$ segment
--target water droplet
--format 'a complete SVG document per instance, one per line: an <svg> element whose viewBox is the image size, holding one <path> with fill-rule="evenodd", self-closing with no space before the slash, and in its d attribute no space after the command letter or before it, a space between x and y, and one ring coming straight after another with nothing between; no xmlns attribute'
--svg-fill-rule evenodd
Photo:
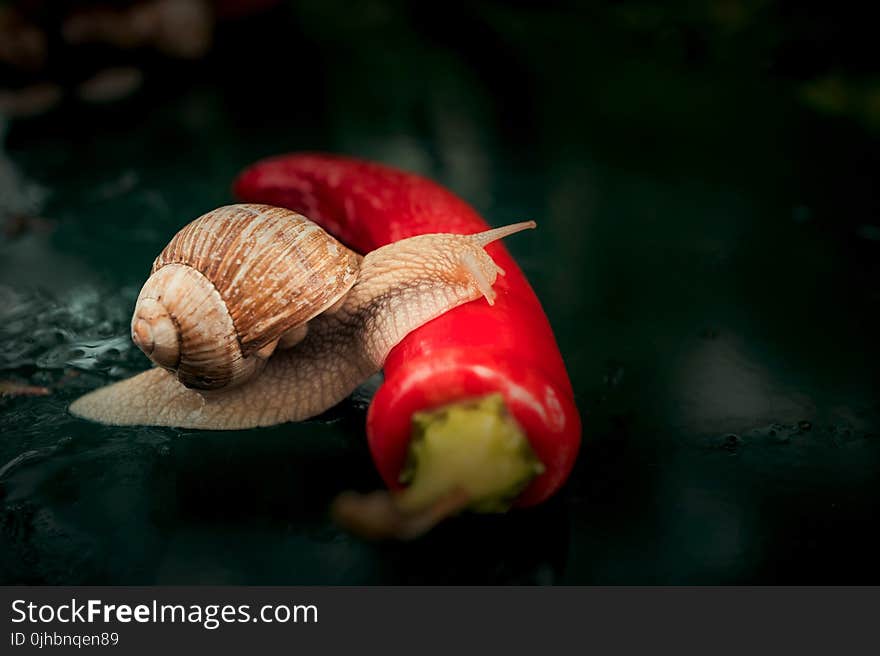
<svg viewBox="0 0 880 656"><path fill-rule="evenodd" d="M606 387L613 388L619 387L624 378L625 370L622 364L614 361L611 361L606 364L606 372L603 377L603 382Z"/></svg>
<svg viewBox="0 0 880 656"><path fill-rule="evenodd" d="M736 434L731 433L726 435L722 439L723 441L722 448L732 452L736 450L742 443L742 438Z"/></svg>

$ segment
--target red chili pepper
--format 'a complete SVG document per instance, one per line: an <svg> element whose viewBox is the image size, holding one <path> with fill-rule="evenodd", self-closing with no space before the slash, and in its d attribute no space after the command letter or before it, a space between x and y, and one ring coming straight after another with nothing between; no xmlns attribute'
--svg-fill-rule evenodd
<svg viewBox="0 0 880 656"><path fill-rule="evenodd" d="M509 411L525 431L531 447L546 469L519 496L515 504L527 507L545 500L563 484L572 469L580 442L581 424L568 376L548 321L532 288L503 245L497 241L486 249L506 274L493 286L498 295L494 306L475 301L458 307L409 334L390 354L384 366L385 380L372 401L367 418L367 434L374 461L389 488L400 489L399 476L406 457L414 413L472 397L500 391ZM422 177L374 163L329 154L293 154L263 160L246 169L235 181L234 191L241 200L277 205L300 211L359 252L364 253L391 242L420 234L441 232L476 233L488 226L469 205L436 183Z"/></svg>

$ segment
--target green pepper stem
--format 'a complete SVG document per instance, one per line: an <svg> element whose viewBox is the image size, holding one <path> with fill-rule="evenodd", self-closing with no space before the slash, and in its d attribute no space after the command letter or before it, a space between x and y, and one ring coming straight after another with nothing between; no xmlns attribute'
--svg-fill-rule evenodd
<svg viewBox="0 0 880 656"><path fill-rule="evenodd" d="M338 521L354 532L368 538L385 538L410 539L424 533L444 519L465 509L481 512L504 512L535 476L543 472L543 466L532 450L523 430L509 412L500 393L456 403L432 411L417 413L413 418L413 433L401 481L408 487L399 493L377 492L366 495L347 493L336 499L333 511Z"/></svg>
<svg viewBox="0 0 880 656"><path fill-rule="evenodd" d="M501 394L496 393L476 399L458 402L432 411L417 413L413 418L413 435L410 443L407 462L401 474L401 481L409 486L400 494L399 505L408 511L429 506L437 499L457 488L464 490L471 500L469 508L485 512L500 512L506 510L531 479L543 471L543 467L532 450L523 430L508 411Z"/></svg>

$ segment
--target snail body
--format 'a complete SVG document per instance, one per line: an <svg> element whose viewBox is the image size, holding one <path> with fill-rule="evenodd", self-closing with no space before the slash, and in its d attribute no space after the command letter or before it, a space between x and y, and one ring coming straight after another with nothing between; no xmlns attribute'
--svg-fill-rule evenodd
<svg viewBox="0 0 880 656"><path fill-rule="evenodd" d="M492 287L501 271L483 248L498 239L535 225L531 221L471 235L433 234L416 236L381 247L361 258L299 214L268 206L240 205L217 209L181 230L155 262L152 275L141 293L132 323L133 340L160 366L85 395L70 406L72 414L104 423L119 425L145 424L210 429L240 429L308 419L335 405L381 368L390 350L412 330L458 306L484 296L491 305L496 297ZM211 235L198 233L212 226ZM282 263L289 267L282 276Z"/></svg>

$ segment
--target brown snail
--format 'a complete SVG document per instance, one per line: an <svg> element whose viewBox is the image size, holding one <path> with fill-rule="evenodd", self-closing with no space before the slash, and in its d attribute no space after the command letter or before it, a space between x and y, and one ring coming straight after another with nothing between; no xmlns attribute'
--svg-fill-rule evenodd
<svg viewBox="0 0 880 656"><path fill-rule="evenodd" d="M318 414L338 403L370 376L380 370L389 351L410 331L453 308L483 296L493 303L493 284L501 271L484 249L487 244L536 224L524 222L472 235L434 234L415 236L379 248L362 257L351 251L306 218L286 209L263 205L232 205L212 211L181 229L155 261L151 275L140 293L132 321L132 339L159 367L89 393L70 405L73 414L105 423L120 425L142 424L214 429L238 429L302 420Z"/></svg>
<svg viewBox="0 0 880 656"><path fill-rule="evenodd" d="M258 373L280 343L291 347L305 336L308 321L339 301L355 283L361 258L303 216L281 208L256 205L224 206L200 217L180 230L156 259L152 271L137 300L131 326L132 339L157 365L174 372L186 387L207 390L235 387Z"/></svg>

